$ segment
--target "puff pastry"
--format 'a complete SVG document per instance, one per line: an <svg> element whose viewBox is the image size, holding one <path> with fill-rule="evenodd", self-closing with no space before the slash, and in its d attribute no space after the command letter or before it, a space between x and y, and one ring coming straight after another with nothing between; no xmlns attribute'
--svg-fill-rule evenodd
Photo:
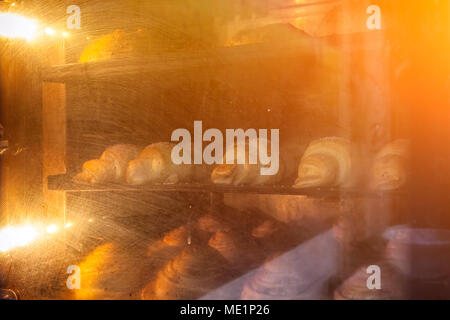
<svg viewBox="0 0 450 320"><path fill-rule="evenodd" d="M82 172L75 176L75 180L88 182L93 184L113 182L119 182L124 181L128 163L139 155L140 148L134 145L128 144L117 144L106 149L101 156L100 159L90 160L83 164Z"/></svg>
<svg viewBox="0 0 450 320"><path fill-rule="evenodd" d="M404 185L407 180L408 174L407 163L409 155L409 141L405 139L398 139L382 148L377 154L374 159L371 171L371 188L378 190L392 190L397 189Z"/></svg>
<svg viewBox="0 0 450 320"><path fill-rule="evenodd" d="M137 158L129 163L126 174L127 183L133 185L140 185L148 183L175 183L189 180L193 173L193 166L181 164L182 165L177 165L172 162L171 153L174 144L167 142L162 142L149 145L141 152Z"/></svg>
<svg viewBox="0 0 450 320"><path fill-rule="evenodd" d="M359 164L359 157L356 149L350 141L344 138L338 137L329 137L316 140L310 143L302 157L298 169L298 177L295 183L294 187L300 188L319 187L349 187L354 185L359 175L358 162Z"/></svg>
<svg viewBox="0 0 450 320"><path fill-rule="evenodd" d="M216 184L239 185L260 185L278 183L282 178L285 170L285 166L280 157L279 164L279 169L277 173L273 175L261 175L261 169L269 165L262 165L258 160L258 164L249 164L249 143L245 143L245 164L237 164L237 157L238 151L237 144L234 144L234 164L226 164L227 153L232 151L227 149L224 156L224 164L219 165L212 171L211 178L212 182ZM270 141L267 141L267 149L271 150Z"/></svg>

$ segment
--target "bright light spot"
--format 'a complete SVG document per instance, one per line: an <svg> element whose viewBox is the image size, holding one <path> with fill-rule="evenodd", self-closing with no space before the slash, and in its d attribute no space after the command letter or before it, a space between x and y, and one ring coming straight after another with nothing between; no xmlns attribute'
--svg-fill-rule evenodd
<svg viewBox="0 0 450 320"><path fill-rule="evenodd" d="M10 6L10 7L14 7L15 5L15 3L12 3Z"/></svg>
<svg viewBox="0 0 450 320"><path fill-rule="evenodd" d="M70 228L73 224L71 222L67 222L65 226L65 228Z"/></svg>
<svg viewBox="0 0 450 320"><path fill-rule="evenodd" d="M38 232L32 227L28 225L19 227L8 226L0 231L0 252L5 252L15 247L25 246L30 243L38 236Z"/></svg>
<svg viewBox="0 0 450 320"><path fill-rule="evenodd" d="M58 227L54 224L51 224L53 225L49 225L46 229L46 232L52 234L57 232L58 231Z"/></svg>
<svg viewBox="0 0 450 320"><path fill-rule="evenodd" d="M26 39L30 41L36 36L37 32L38 26L35 20L29 19L16 14L10 13L0 13L0 36L11 38L19 38Z"/></svg>
<svg viewBox="0 0 450 320"><path fill-rule="evenodd" d="M56 31L49 27L46 27L44 30L45 34L51 36L56 34Z"/></svg>
<svg viewBox="0 0 450 320"><path fill-rule="evenodd" d="M69 33L66 32L62 32L62 36L65 38L69 37Z"/></svg>

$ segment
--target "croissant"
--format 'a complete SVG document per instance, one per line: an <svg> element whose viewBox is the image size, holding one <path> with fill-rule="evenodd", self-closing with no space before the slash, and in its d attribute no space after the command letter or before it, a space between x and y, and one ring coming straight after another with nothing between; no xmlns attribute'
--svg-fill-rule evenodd
<svg viewBox="0 0 450 320"><path fill-rule="evenodd" d="M237 157L238 151L237 144L234 144L234 164L225 164L227 153L232 151L227 150L223 159L224 164L217 166L213 171L211 175L211 179L213 183L217 184L240 185L259 185L275 183L279 182L283 174L283 167L281 163L277 174L273 175L260 175L261 168L266 167L258 162L257 164L249 164L249 143L245 143L245 164L237 164ZM267 149L270 150L270 140L267 145Z"/></svg>
<svg viewBox="0 0 450 320"><path fill-rule="evenodd" d="M191 234L190 230L185 226L181 226L166 233L163 238L157 240L151 243L147 250L147 256L152 258L156 261L167 261L168 259L172 259L175 255L179 254L185 247L192 243L196 243L199 241L195 234Z"/></svg>
<svg viewBox="0 0 450 320"><path fill-rule="evenodd" d="M371 274L367 272L367 266L360 268L337 288L334 293L334 300L398 300L407 298L404 279L398 274L395 271L391 265L384 262L376 263L382 271L381 282L381 289L369 289L367 286L368 279Z"/></svg>
<svg viewBox="0 0 450 320"><path fill-rule="evenodd" d="M275 221L271 220L266 220L253 229L251 233L254 238L259 239L272 236L274 234L280 230L280 226Z"/></svg>
<svg viewBox="0 0 450 320"><path fill-rule="evenodd" d="M117 144L106 149L101 156L100 159L86 161L83 165L82 172L75 176L75 180L88 182L94 184L99 183L116 182L120 182L124 180L128 163L138 156L140 149L136 146L128 144Z"/></svg>
<svg viewBox="0 0 450 320"><path fill-rule="evenodd" d="M164 236L163 241L166 245L171 246L181 246L186 245L189 241L189 239L190 235L188 229L184 226L182 226L169 232Z"/></svg>
<svg viewBox="0 0 450 320"><path fill-rule="evenodd" d="M117 244L109 242L96 247L80 261L79 265L81 276L81 285L79 290L73 290L74 298L79 300L124 299L136 299L136 295L142 286L141 280L142 272L140 268L135 265L131 253L124 252Z"/></svg>
<svg viewBox="0 0 450 320"><path fill-rule="evenodd" d="M298 243L295 235L298 234L298 230L292 231L289 227L284 225L280 222L272 220L266 220L255 227L251 231L252 236L265 253L276 252L290 248L297 245Z"/></svg>
<svg viewBox="0 0 450 320"><path fill-rule="evenodd" d="M295 183L294 187L300 188L317 187L348 187L354 184L358 175L357 165L359 161L356 150L350 141L344 138L338 137L330 137L316 140L310 143L301 159L298 169L298 177Z"/></svg>
<svg viewBox="0 0 450 320"><path fill-rule="evenodd" d="M222 231L225 231L230 229L230 227L224 219L216 215L212 214L206 214L199 217L196 224L198 230L207 233L214 233Z"/></svg>
<svg viewBox="0 0 450 320"><path fill-rule="evenodd" d="M150 283L143 290L141 295L143 299L161 299L165 300L180 299L196 299L201 297L210 291L222 284L228 272L226 266L226 262L219 254L209 247L188 246L178 255L165 266L158 274L155 281Z"/></svg>
<svg viewBox="0 0 450 320"><path fill-rule="evenodd" d="M291 251L266 262L245 285L241 294L241 300L300 300L320 297L322 288L314 285L315 279L308 274L302 274L302 261Z"/></svg>
<svg viewBox="0 0 450 320"><path fill-rule="evenodd" d="M188 244L190 235L186 227L185 226L181 226L166 233L163 238L158 240L151 245L148 250L147 255L151 255L152 252L157 251L163 248L170 247L181 247Z"/></svg>
<svg viewBox="0 0 450 320"><path fill-rule="evenodd" d="M372 166L370 183L372 188L378 190L392 190L397 189L404 185L407 179L408 174L407 169L407 164L409 153L409 141L404 139L398 139L382 148L375 157Z"/></svg>
<svg viewBox="0 0 450 320"><path fill-rule="evenodd" d="M227 42L227 46L234 46L255 43L288 43L294 41L302 40L310 38L306 33L298 29L292 25L287 23L276 23L257 28L247 29L240 31L236 34Z"/></svg>
<svg viewBox="0 0 450 320"><path fill-rule="evenodd" d="M148 146L139 154L138 158L131 161L128 165L126 176L127 183L133 185L139 185L149 183L175 183L188 180L192 176L193 170L192 166L183 164L177 165L172 162L171 153L174 144L167 142L162 142L160 143L155 143Z"/></svg>
<svg viewBox="0 0 450 320"><path fill-rule="evenodd" d="M229 230L227 231L221 231L214 234L210 239L208 243L209 246L217 250L229 263L232 269L237 270L244 270L256 265L260 262L262 255L259 251L256 241L250 237L247 237L239 233Z"/></svg>

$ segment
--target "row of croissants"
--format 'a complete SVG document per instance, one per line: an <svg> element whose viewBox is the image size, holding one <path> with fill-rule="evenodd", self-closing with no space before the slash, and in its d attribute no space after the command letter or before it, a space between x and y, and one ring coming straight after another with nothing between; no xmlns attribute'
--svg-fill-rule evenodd
<svg viewBox="0 0 450 320"><path fill-rule="evenodd" d="M138 185L154 183L201 182L210 180L215 184L238 185L276 185L288 180L291 184L295 177L295 168L297 168L297 178L294 184L296 188L330 187L351 188L364 183L369 185L371 189L380 190L393 190L401 187L407 182L408 174L409 141L404 139L398 139L386 145L373 156L364 155L356 144L345 138L339 137L327 137L312 141L306 148L303 155L281 149L279 160L279 169L276 175L261 175L261 168L269 166L261 164L249 164L248 155L245 164L196 165L181 164L177 165L172 162L171 152L175 144L168 142L153 143L143 149L137 146L129 144L119 144L108 147L103 153L99 159L90 160L84 163L81 172L75 176L75 181L82 181L94 184L111 183L126 183L132 185ZM228 150L224 154L224 160L227 155ZM233 151L235 158L237 153Z"/></svg>
<svg viewBox="0 0 450 320"><path fill-rule="evenodd" d="M317 265L314 257L311 261L305 261L304 254L312 254L318 247L311 242L302 248L294 245L298 240L289 228L271 219L261 219L238 230L230 228L231 224L223 221L223 217L207 214L200 217L189 227L184 225L168 232L160 239L150 245L146 254L163 262L146 286L140 291L141 299L148 300L232 299L253 300L305 300L330 298L328 279L334 274L329 271L336 266ZM335 288L333 299L341 300L382 299L404 299L402 278L387 261L379 261L378 265L383 266L384 284L382 290L370 290L367 286L367 265L361 268ZM323 252L316 257L323 258ZM334 261L332 257L328 262Z"/></svg>
<svg viewBox="0 0 450 320"><path fill-rule="evenodd" d="M239 224L229 218L216 214L208 213L199 217L188 225L183 225L168 232L160 239L154 242L148 247L147 255L158 261L164 261L149 283L143 289L141 293L141 299L160 300L213 298L253 299L254 292L264 292L268 289L256 287L254 282L262 277L267 280L267 268L274 263L263 263L294 246L299 240L293 228L270 218L247 213L249 219L240 219ZM280 277L288 277L288 270L275 268ZM249 271L256 269L262 265L267 267L255 275ZM273 286L278 287L282 284L270 282L266 284L273 290ZM278 293L274 292L266 295L266 299ZM276 282L280 279L272 278L272 272L269 278ZM291 298L290 292L286 292L285 297Z"/></svg>
<svg viewBox="0 0 450 320"><path fill-rule="evenodd" d="M354 300L369 299L405 299L405 280L385 254L370 261L384 270L381 290L369 290L367 265L364 258L343 276L337 277L339 258L339 246L332 233L326 232L312 238L318 229L306 234L298 232L299 226L280 222L257 211L237 211L225 206L221 212L227 211L227 215L210 212L202 213L181 225L177 224L170 227L160 238L152 240L149 244L142 243L148 259L129 251L128 247L113 243L102 244L89 253L79 264L83 278L83 287L73 291L76 299L116 299L177 300L207 299L218 300L275 300L336 299Z"/></svg>

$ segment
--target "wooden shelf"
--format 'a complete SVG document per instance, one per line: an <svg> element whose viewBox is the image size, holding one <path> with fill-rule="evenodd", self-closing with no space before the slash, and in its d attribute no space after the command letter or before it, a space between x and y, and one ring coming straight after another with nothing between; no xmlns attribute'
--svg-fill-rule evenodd
<svg viewBox="0 0 450 320"><path fill-rule="evenodd" d="M94 80L98 81L118 78L122 79L131 78L137 75L153 74L191 70L200 67L204 71L210 70L213 74L218 67L234 65L245 67L249 63L258 63L262 65L274 62L292 59L297 61L303 57L316 56L318 65L327 63L323 58L331 62L330 55L337 55L341 52L352 51L361 49L368 50L383 47L383 33L379 31L361 33L329 36L322 38L303 38L298 41L287 43L263 43L217 48L208 50L171 52L160 53L149 56L130 58L129 57L83 63L74 63L47 67L42 70L42 80L48 82L77 82L89 80Z"/></svg>
<svg viewBox="0 0 450 320"><path fill-rule="evenodd" d="M168 184L154 184L138 186L132 186L124 184L116 184L96 185L85 183L75 183L70 175L54 175L48 177L48 190L57 190L71 192L109 192L113 191L134 192L177 192L200 193L229 193L252 194L292 195L300 195L317 198L331 198L382 197L403 196L406 194L405 190L392 192L376 192L372 191L331 188L318 188L300 189L285 185L267 186L243 186L219 185L208 183L190 183Z"/></svg>
<svg viewBox="0 0 450 320"><path fill-rule="evenodd" d="M310 47L311 44L309 39L303 39L303 41L296 42L288 45L282 44L276 46L265 44L256 44L231 47L226 47L200 51L167 52L139 58L121 58L99 61L83 63L77 63L53 66L43 69L42 76L44 81L55 82L65 82L69 81L74 82L88 79L93 80L109 79L117 77L129 77L138 74L165 72L170 72L195 68L211 69L212 70L220 66L246 63L250 61L266 63L272 59L280 59L280 54L286 58L312 53Z"/></svg>

